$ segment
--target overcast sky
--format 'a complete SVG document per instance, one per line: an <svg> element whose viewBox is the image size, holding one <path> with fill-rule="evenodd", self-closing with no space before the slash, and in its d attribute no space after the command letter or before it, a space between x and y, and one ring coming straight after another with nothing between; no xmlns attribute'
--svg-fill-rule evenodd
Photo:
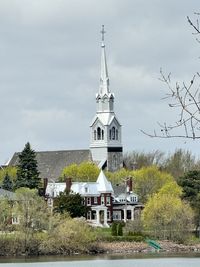
<svg viewBox="0 0 200 267"><path fill-rule="evenodd" d="M165 152L173 151L177 148L189 149L198 155L199 149L199 141L188 141L176 139L153 139L141 133L140 129L151 132L157 125L157 121L161 122L177 120L172 111L168 109L167 102L160 99L167 93L167 87L158 79L161 66L166 73L171 72L174 81L189 81L195 72L199 70L200 45L196 41L186 17L195 18L194 13L200 11L198 0L183 1L179 0L73 0L0 0L0 7L0 163L7 161L15 151L21 151L28 140L36 151L89 148L90 123L96 111L95 95L99 87L101 42L100 30L103 23L106 31L105 40L111 91L115 94L115 112L123 126L122 135L124 151L150 151L159 149Z"/></svg>

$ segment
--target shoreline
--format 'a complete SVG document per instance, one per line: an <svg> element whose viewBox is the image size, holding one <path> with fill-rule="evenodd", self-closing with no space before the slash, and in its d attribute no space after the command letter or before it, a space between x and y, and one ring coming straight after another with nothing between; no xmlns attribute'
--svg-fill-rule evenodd
<svg viewBox="0 0 200 267"><path fill-rule="evenodd" d="M138 254L146 254L154 252L173 253L171 254L182 253L200 253L200 244L190 245L179 244L171 241L164 240L162 241L156 241L161 247L161 249L155 249L149 246L147 243L143 242L118 242L120 241L114 242L108 242L102 241L97 243L96 246L97 253L95 254L119 254L123 255L135 253Z"/></svg>

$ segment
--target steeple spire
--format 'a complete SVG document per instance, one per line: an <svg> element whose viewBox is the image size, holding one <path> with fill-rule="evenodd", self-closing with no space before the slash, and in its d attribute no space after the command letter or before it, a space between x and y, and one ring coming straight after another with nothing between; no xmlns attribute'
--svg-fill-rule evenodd
<svg viewBox="0 0 200 267"><path fill-rule="evenodd" d="M101 53L101 68L100 85L100 89L99 91L100 95L105 95L105 94L109 95L110 92L109 87L109 81L107 65L106 58L105 48L104 39L104 34L106 33L104 29L104 25L102 25L102 29L101 32L102 36Z"/></svg>

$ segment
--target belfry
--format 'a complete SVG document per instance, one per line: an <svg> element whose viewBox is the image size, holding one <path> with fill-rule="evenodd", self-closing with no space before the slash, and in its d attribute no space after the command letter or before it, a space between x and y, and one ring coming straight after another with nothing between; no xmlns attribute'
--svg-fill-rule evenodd
<svg viewBox="0 0 200 267"><path fill-rule="evenodd" d="M123 167L123 154L121 125L114 112L114 94L110 91L109 84L109 80L105 49L104 36L105 33L103 24L101 34L102 34L101 55L100 85L98 93L96 95L96 114L90 126L91 130L91 134L90 149L93 161L97 163L100 168L106 169L110 171L115 171Z"/></svg>

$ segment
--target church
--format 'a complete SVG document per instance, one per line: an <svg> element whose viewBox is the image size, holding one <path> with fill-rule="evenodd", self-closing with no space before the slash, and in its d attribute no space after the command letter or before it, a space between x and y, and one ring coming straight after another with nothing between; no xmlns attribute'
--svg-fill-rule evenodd
<svg viewBox="0 0 200 267"><path fill-rule="evenodd" d="M100 85L96 97L96 113L90 125L90 145L89 149L79 150L46 151L36 151L36 159L38 163L38 169L40 173L40 178L46 178L50 180L57 181L59 178L63 169L73 163L78 164L85 161L89 161L93 162L101 169L105 169L109 171L115 171L123 167L123 157L122 136L121 125L114 111L114 99L115 101L114 93L110 91L109 83L109 79L104 38L105 31L104 30L104 26L102 26L101 54L100 79ZM15 153L9 162L9 166L16 166L18 163L18 157L19 153Z"/></svg>

